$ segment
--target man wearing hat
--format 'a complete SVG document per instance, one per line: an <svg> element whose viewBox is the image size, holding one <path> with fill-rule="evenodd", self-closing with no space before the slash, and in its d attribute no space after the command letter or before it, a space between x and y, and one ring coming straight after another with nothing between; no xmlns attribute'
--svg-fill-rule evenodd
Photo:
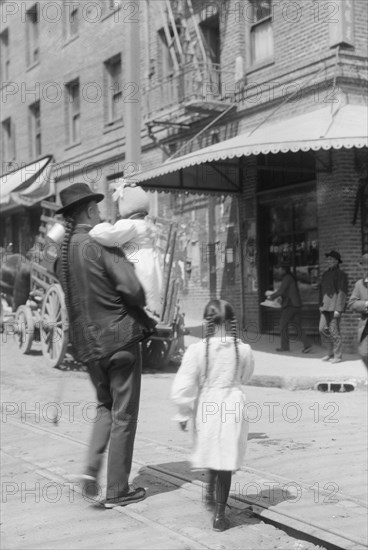
<svg viewBox="0 0 368 550"><path fill-rule="evenodd" d="M341 256L337 251L332 250L326 254L328 269L323 273L319 287L320 295L320 310L321 314L319 326L322 341L327 344L328 354L321 360L333 363L338 363L342 361L342 342L340 330L340 323L341 317L346 305L348 286L348 280L347 275L338 267L342 262Z"/></svg>
<svg viewBox="0 0 368 550"><path fill-rule="evenodd" d="M61 191L60 196L63 207L56 211L65 217L65 234L61 246L61 258L57 260L56 271L63 287L70 325L69 332L75 358L87 365L89 374L97 392L98 408L90 445L85 473L81 476L85 493L89 496L96 496L99 486L97 482L105 449L110 441L108 458L106 499L102 503L107 508L137 502L145 498L144 488L130 489L128 482L131 466L139 406L141 379L141 355L139 343L147 333L149 320L143 309L145 305L145 295L132 266L119 248L106 248L91 239L88 232L101 220L97 204L105 195L92 192L87 184L76 183Z"/></svg>
<svg viewBox="0 0 368 550"><path fill-rule="evenodd" d="M361 314L358 326L358 350L366 367L368 368L368 253L364 254L360 263L363 271L363 278L356 282L348 304L352 310Z"/></svg>
<svg viewBox="0 0 368 550"><path fill-rule="evenodd" d="M280 348L276 348L276 352L286 352L290 351L289 342L289 325L293 325L296 329L298 337L302 340L303 346L302 353L309 353L312 348L311 342L302 327L301 320L301 311L302 303L297 283L290 270L291 264L287 260L281 262L280 267L282 278L280 287L276 292L266 291L266 295L271 301L281 296L282 302L282 310L280 320L280 335L281 343Z"/></svg>

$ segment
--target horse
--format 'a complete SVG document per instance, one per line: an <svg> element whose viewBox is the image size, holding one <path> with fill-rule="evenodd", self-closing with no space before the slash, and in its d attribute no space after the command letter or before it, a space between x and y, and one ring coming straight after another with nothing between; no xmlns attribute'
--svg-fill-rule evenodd
<svg viewBox="0 0 368 550"><path fill-rule="evenodd" d="M4 294L5 299L14 313L20 305L24 305L28 299L30 291L30 279L31 263L29 259L21 254L17 253L13 254L2 252L0 266L0 292Z"/></svg>

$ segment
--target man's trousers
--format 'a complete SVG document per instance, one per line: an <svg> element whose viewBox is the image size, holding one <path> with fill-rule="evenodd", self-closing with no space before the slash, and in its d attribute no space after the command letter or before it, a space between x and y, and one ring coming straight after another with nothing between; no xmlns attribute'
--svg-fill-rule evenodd
<svg viewBox="0 0 368 550"><path fill-rule="evenodd" d="M281 350L289 350L289 325L291 325L295 328L297 333L297 337L302 341L304 348L308 347L312 344L310 340L302 328L301 319L301 311L299 307L289 306L282 309L281 314L280 325Z"/></svg>
<svg viewBox="0 0 368 550"><path fill-rule="evenodd" d="M108 456L107 473L107 484L106 499L119 497L128 493L129 489L129 477L131 469L134 443L138 419L140 393L141 385L141 352L139 342L115 353L109 358L94 362L88 365L89 373L97 393L98 405L88 455L88 461L86 474L97 478L101 468L104 452L110 440Z"/></svg>
<svg viewBox="0 0 368 550"><path fill-rule="evenodd" d="M326 311L321 313L319 328L320 333L322 342L327 346L328 355L335 358L340 359L342 358L342 340L340 330L340 318L342 317L336 318L334 316L334 312Z"/></svg>

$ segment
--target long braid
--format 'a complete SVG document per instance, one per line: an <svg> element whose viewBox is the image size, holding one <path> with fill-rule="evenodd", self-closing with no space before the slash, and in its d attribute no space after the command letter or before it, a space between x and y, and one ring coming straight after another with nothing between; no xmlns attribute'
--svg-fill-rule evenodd
<svg viewBox="0 0 368 550"><path fill-rule="evenodd" d="M206 341L205 362L205 368L204 381L206 380L208 372L209 360L209 344L210 338L214 333L214 322L213 315L209 315L206 320L207 320L206 327Z"/></svg>
<svg viewBox="0 0 368 550"><path fill-rule="evenodd" d="M239 357L239 347L237 329L237 323L233 307L227 301L214 299L212 300L206 305L204 313L204 318L206 321L206 337L205 360L205 366L204 381L206 380L209 366L209 341L215 332L215 327L224 327L228 330L230 324L232 338L234 343L235 353L235 365L234 382L237 382L239 365L240 362Z"/></svg>
<svg viewBox="0 0 368 550"><path fill-rule="evenodd" d="M235 380L233 381L237 382L238 371L239 363L239 351L238 347L237 330L237 322L235 317L234 316L231 320L231 331L234 343L236 357L235 374Z"/></svg>
<svg viewBox="0 0 368 550"><path fill-rule="evenodd" d="M83 312L80 297L71 274L70 265L74 261L70 257L70 242L73 234L76 227L79 213L86 205L82 205L73 209L65 219L65 235L61 247L61 282L65 297L65 302L69 318L69 329L70 339L74 349L74 354L78 360L80 353L83 353L83 360L85 360L87 355L93 358L94 349L90 339L90 334L87 338L83 326L80 325L80 320L77 326L74 320L83 318Z"/></svg>
<svg viewBox="0 0 368 550"><path fill-rule="evenodd" d="M72 301L71 292L70 273L69 266L69 248L70 242L75 226L75 219L72 217L67 217L65 220L65 235L61 247L61 272L62 284L64 292L65 298L66 307L68 312L69 318L71 317L71 305Z"/></svg>

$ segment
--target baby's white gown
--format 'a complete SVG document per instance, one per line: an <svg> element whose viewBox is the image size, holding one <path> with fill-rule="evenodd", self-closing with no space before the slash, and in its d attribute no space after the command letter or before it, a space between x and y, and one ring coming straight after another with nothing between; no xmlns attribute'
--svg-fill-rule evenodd
<svg viewBox="0 0 368 550"><path fill-rule="evenodd" d="M127 258L135 267L136 274L145 292L147 308L151 313L159 314L161 310L162 274L163 265L162 264L160 251L155 244L157 234L157 230L152 222L147 219L122 219L118 221L113 225L109 223L102 223L98 224L89 232L90 236L102 245L108 247L122 247Z"/></svg>

